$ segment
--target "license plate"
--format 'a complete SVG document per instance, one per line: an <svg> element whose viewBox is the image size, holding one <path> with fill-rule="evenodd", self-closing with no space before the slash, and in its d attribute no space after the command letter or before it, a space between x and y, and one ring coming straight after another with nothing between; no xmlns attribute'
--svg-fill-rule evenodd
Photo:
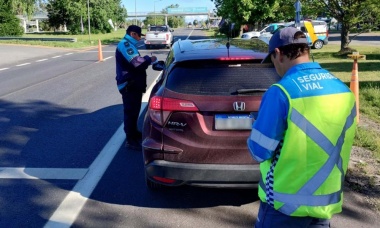
<svg viewBox="0 0 380 228"><path fill-rule="evenodd" d="M248 114L216 114L215 117L215 129L218 130L251 130L252 128L253 119L254 119L252 115Z"/></svg>

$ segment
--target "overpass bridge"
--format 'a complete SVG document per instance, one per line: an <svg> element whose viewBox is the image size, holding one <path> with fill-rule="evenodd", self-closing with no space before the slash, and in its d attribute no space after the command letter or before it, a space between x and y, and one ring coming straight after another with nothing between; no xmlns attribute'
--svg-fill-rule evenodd
<svg viewBox="0 0 380 228"><path fill-rule="evenodd" d="M169 23L167 21L167 20L169 16L208 16L206 17L210 20L221 20L221 17L219 17L215 16L213 12L209 11L198 12L194 11L186 11L186 8L182 10L180 9L177 10L179 11L174 11L166 13L154 12L129 12L127 18L131 19L132 18L138 18L150 16L164 16L165 18L165 24Z"/></svg>

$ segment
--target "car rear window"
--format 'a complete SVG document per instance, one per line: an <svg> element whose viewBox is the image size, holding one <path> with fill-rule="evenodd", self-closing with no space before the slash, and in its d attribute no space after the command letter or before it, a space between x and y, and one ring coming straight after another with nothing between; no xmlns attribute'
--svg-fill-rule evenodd
<svg viewBox="0 0 380 228"><path fill-rule="evenodd" d="M168 31L167 27L165 26L151 26L149 30L149 31L164 32Z"/></svg>
<svg viewBox="0 0 380 228"><path fill-rule="evenodd" d="M244 63L229 62L225 63L219 61L218 63L203 63L199 62L183 63L175 67L170 73L167 79L166 88L179 93L206 95L244 95L261 94L273 84L277 82L280 78L276 72L272 64Z"/></svg>

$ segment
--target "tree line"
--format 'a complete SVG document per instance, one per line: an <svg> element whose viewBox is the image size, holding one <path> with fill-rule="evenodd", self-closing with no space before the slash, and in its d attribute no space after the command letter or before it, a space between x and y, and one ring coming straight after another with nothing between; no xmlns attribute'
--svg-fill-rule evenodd
<svg viewBox="0 0 380 228"><path fill-rule="evenodd" d="M54 30L59 28L64 25L71 34L77 34L83 32L87 32L88 19L90 19L91 29L91 33L108 33L112 31L114 26L123 26L127 16L127 9L121 4L121 0L0 0L0 35L5 36L17 36L22 35L23 31L19 20L15 15L24 15L30 20L35 12L47 12L48 18L47 23L47 27ZM109 22L111 18L112 26Z"/></svg>

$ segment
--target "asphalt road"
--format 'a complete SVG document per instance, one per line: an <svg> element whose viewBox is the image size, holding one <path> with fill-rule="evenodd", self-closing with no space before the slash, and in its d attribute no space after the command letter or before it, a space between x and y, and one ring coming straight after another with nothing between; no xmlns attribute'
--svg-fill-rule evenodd
<svg viewBox="0 0 380 228"><path fill-rule="evenodd" d="M141 153L123 148L122 117L121 97L116 90L114 78L114 46L103 46L104 62L97 62L97 48L78 51L74 50L10 45L0 45L0 206L0 227L42 227L49 221L48 226L77 227L225 227L252 227L256 217L259 203L256 190L236 190L183 187L150 192L145 185L142 158ZM365 196L346 190L343 213L336 215L332 221L332 227L380 227L380 222L377 215L366 207ZM174 34L176 38L186 39L190 35L191 39L203 38L201 31L186 29L182 30L176 29ZM163 60L169 50L165 49L145 50L141 43L140 51L142 55L153 53ZM148 83L153 83L159 72L148 69Z"/></svg>
<svg viewBox="0 0 380 228"><path fill-rule="evenodd" d="M353 33L349 35L351 42L350 44L355 45L365 44L366 45L380 46L380 33L378 32L374 32L372 33L363 33L361 34ZM341 42L341 37L340 33L330 33L329 36L329 43L332 44L340 44Z"/></svg>

